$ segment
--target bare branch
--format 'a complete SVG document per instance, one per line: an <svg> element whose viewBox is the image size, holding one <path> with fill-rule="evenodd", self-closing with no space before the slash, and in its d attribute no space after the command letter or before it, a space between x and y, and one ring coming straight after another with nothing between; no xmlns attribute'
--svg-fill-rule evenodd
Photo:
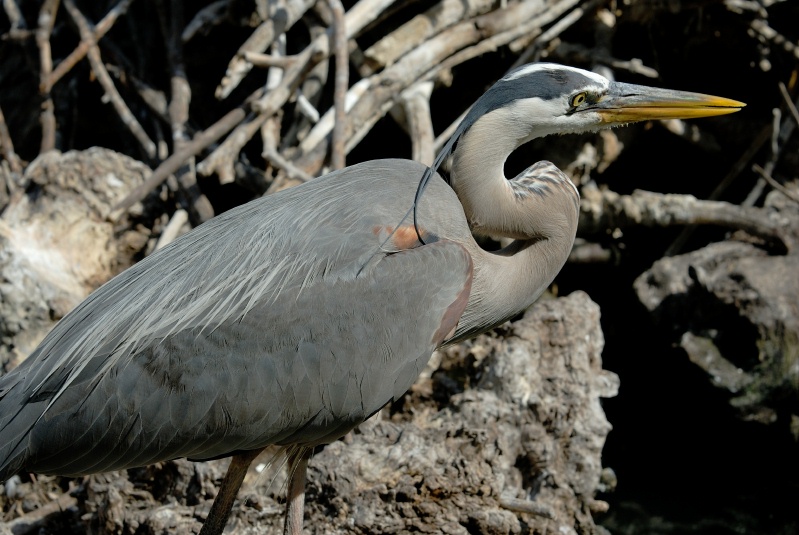
<svg viewBox="0 0 799 535"><path fill-rule="evenodd" d="M579 64L588 64L597 63L606 65L616 71L624 71L654 79L656 79L660 76L657 70L647 66L639 59L635 58L628 60L622 60L614 57L601 50L594 48L590 48L579 44L569 43L559 43L556 48L554 54L568 63Z"/></svg>
<svg viewBox="0 0 799 535"><path fill-rule="evenodd" d="M200 174L207 176L216 173L221 184L234 183L235 177L234 165L241 150L260 129L268 117L252 115L236 127L235 130L208 156L198 164L197 169Z"/></svg>
<svg viewBox="0 0 799 535"><path fill-rule="evenodd" d="M277 151L274 147L265 147L262 156L270 162L274 166L284 172L290 179L302 182L310 181L313 177L295 166L281 155Z"/></svg>
<svg viewBox="0 0 799 535"><path fill-rule="evenodd" d="M572 10L565 16L544 32L540 36L536 37L526 51L520 55L514 63L514 67L519 66L529 61L534 51L542 45L547 43L559 36L564 31L581 19L585 14L599 3L598 0L591 0L583 5L579 6ZM556 5L564 12L579 2L562 2ZM544 15L548 16L551 14L547 13Z"/></svg>
<svg viewBox="0 0 799 535"><path fill-rule="evenodd" d="M423 82L413 86L402 93L402 100L409 127L412 144L412 159L427 165L432 165L435 156L434 147L434 134L429 102L433 88L433 82Z"/></svg>
<svg viewBox="0 0 799 535"><path fill-rule="evenodd" d="M263 53L274 40L293 26L312 6L316 0L281 0L275 4L279 4L280 9L273 5L273 16L263 22L240 47L237 53L230 62L225 75L216 90L216 97L221 100L227 98L251 69L253 64L244 57L247 52Z"/></svg>
<svg viewBox="0 0 799 535"><path fill-rule="evenodd" d="M777 242L789 250L796 246L787 232L783 221L769 210L752 207L739 206L724 202L699 200L690 195L662 194L638 190L631 195L620 195L614 192L593 187L584 187L582 192L581 215L578 234L584 237L603 233L608 229L622 229L632 226L659 227L678 225L715 225L732 229L739 229L772 243Z"/></svg>
<svg viewBox="0 0 799 535"><path fill-rule="evenodd" d="M281 155L277 149L280 126L276 116L274 116L262 126L263 151L262 155L271 165L280 171L275 179L267 190L267 194L283 189L287 182L286 178L301 183L314 178L295 166Z"/></svg>
<svg viewBox="0 0 799 535"><path fill-rule="evenodd" d="M285 69L293 65L297 58L290 56L278 56L274 55L257 53L248 51L244 53L244 58L254 66L259 67L277 67Z"/></svg>
<svg viewBox="0 0 799 535"><path fill-rule="evenodd" d="M51 88L82 59L86 56L91 45L89 41L81 40L77 47L63 60L57 65L50 75L49 82ZM93 28L93 42L98 43L114 25L118 18L126 13L133 0L121 0L118 4L111 9Z"/></svg>
<svg viewBox="0 0 799 535"><path fill-rule="evenodd" d="M334 102L335 116L332 143L331 165L334 170L345 168L345 154L346 117L345 102L349 78L349 56L347 46L347 36L343 6L339 0L328 0L333 14L333 45L335 57Z"/></svg>
<svg viewBox="0 0 799 535"><path fill-rule="evenodd" d="M142 200L155 188L181 167L188 159L193 157L230 131L245 118L246 114L244 107L237 107L229 112L210 127L199 133L193 140L160 164L144 182L129 193L127 197L114 207L112 212L108 217L113 220L119 217L121 211L125 210Z"/></svg>
<svg viewBox="0 0 799 535"><path fill-rule="evenodd" d="M286 71L279 85L264 95L252 104L258 114L245 123L238 126L234 132L202 162L198 166L198 171L203 175L208 176L215 172L219 173L222 180L232 180L232 164L240 151L259 130L264 123L284 105L309 70L313 68L325 55L327 41L321 40L315 41L296 57L297 61Z"/></svg>
<svg viewBox="0 0 799 535"><path fill-rule="evenodd" d="M175 152L183 149L189 142L187 127L191 97L191 89L187 78L183 57L183 50L180 29L183 23L183 6L181 0L171 0L168 16L164 0L158 0L157 5L167 48L167 54L172 72L171 79L171 99L168 106L168 110ZM194 159L190 158L185 166L177 171L176 175L182 200L191 217L193 224L197 225L213 217L214 211L210 202L200 190L196 177Z"/></svg>
<svg viewBox="0 0 799 535"><path fill-rule="evenodd" d="M16 153L14 147L5 119L2 109L0 109L0 150L2 151L4 158L8 161L11 171L19 174L23 168L22 161Z"/></svg>
<svg viewBox="0 0 799 535"><path fill-rule="evenodd" d="M18 5L15 0L3 0L3 6L10 23L10 33L18 32L27 28L24 17L22 15Z"/></svg>
<svg viewBox="0 0 799 535"><path fill-rule="evenodd" d="M242 125L242 129L234 133L204 161L198 165L198 171L206 176L220 171L221 154L227 150L230 154L238 153L265 122L285 104L302 81L311 70L331 53L330 44L332 32L328 31L315 38L307 48L295 56L280 85L263 96L253 107L260 114L252 120L252 125L246 126ZM345 27L348 37L351 37L376 18L382 10L394 0L362 0L345 14Z"/></svg>
<svg viewBox="0 0 799 535"><path fill-rule="evenodd" d="M434 80L439 75L464 61L508 43L522 35L550 23L575 4L579 0L562 0L556 4L548 6L534 2L522 2L458 23L441 32L406 54L395 63L378 74L366 78L365 87L358 83L350 89L350 93L363 92L348 115L348 135L346 150L351 151L381 118L398 102L400 93L418 81ZM318 154L330 142L328 137L333 125L323 118L300 145L301 151L294 159L295 163L306 154ZM316 146L311 143L311 139L320 140Z"/></svg>
<svg viewBox="0 0 799 535"><path fill-rule="evenodd" d="M88 42L88 57L95 75L105 91L114 108L122 121L141 145L148 157L152 159L156 157L156 146L146 133L126 104L117 90L102 60L99 49L94 38L94 33L89 22L77 8L72 0L64 0L64 4L68 12L78 27L82 40Z"/></svg>
<svg viewBox="0 0 799 535"><path fill-rule="evenodd" d="M228 0L217 0L198 11L194 17L182 32L181 39L183 43L186 43L194 37L198 32L203 31L208 26L220 24L225 16L228 4Z"/></svg>
<svg viewBox="0 0 799 535"><path fill-rule="evenodd" d="M52 70L52 58L50 42L50 38L54 24L60 0L45 0L40 9L38 19L38 27L35 33L37 46L39 50L40 68L40 82L39 91L43 100L41 117L42 131L42 138L40 152L44 153L55 148L56 122L54 111L54 105L51 94L50 74Z"/></svg>
<svg viewBox="0 0 799 535"><path fill-rule="evenodd" d="M463 20L489 12L494 6L494 2L490 0L443 0L423 13L415 17L364 51L365 64L369 71L361 74L368 75L393 64L401 57L408 52L419 46L426 40L449 27Z"/></svg>
<svg viewBox="0 0 799 535"><path fill-rule="evenodd" d="M755 163L751 168L762 177L770 186L778 191L788 198L797 203L799 203L799 196L778 182L760 166Z"/></svg>
<svg viewBox="0 0 799 535"><path fill-rule="evenodd" d="M796 106L792 100L787 88L783 82L779 82L778 85L782 96L793 118L795 124L799 126L799 111Z"/></svg>
<svg viewBox="0 0 799 535"><path fill-rule="evenodd" d="M772 42L776 45L781 46L785 51L790 53L797 59L799 59L799 47L784 36L769 26L765 19L753 19L750 24L751 28L765 39Z"/></svg>
<svg viewBox="0 0 799 535"><path fill-rule="evenodd" d="M188 213L182 209L178 209L172 216L167 224L164 228L155 246L154 250L160 249L172 242L179 236L182 228L188 221Z"/></svg>

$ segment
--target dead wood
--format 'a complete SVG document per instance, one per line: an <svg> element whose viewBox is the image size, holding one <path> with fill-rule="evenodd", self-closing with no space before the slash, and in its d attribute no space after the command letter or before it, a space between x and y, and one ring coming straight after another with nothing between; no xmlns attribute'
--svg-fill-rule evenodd
<svg viewBox="0 0 799 535"><path fill-rule="evenodd" d="M2 342L0 360L6 369L15 366L31 352L56 321L65 315L98 286L129 265L145 246L149 237L149 230L144 228L117 228L102 219L106 212L131 189L142 182L148 170L142 163L104 149L98 148L83 152L58 153L51 151L34 160L25 170L26 191L7 207L0 218L0 270L3 274L0 331Z"/></svg>
<svg viewBox="0 0 799 535"><path fill-rule="evenodd" d="M314 4L316 0L285 0L274 3L267 19L263 21L241 46L229 65L226 73L216 90L216 98L221 99L227 98L253 66L246 58L246 54L251 52L263 53L276 38L289 30L310 7Z"/></svg>
<svg viewBox="0 0 799 535"><path fill-rule="evenodd" d="M765 240L782 251L795 251L799 244L796 240L796 230L791 228L790 216L766 209L736 206L725 202L699 200L689 195L661 194L637 190L631 195L619 195L611 191L594 188L584 188L582 194L580 229L580 236L598 235L609 229L623 229L638 225L651 227L677 225L716 225L732 229L739 229Z"/></svg>
<svg viewBox="0 0 799 535"><path fill-rule="evenodd" d="M12 140L2 111L0 108L0 149L4 158L8 163L11 171L15 173L19 173L22 171L23 165L19 157L14 150L13 140Z"/></svg>
<svg viewBox="0 0 799 535"><path fill-rule="evenodd" d="M119 17L125 14L133 0L120 0L119 4L113 7L93 28L93 35L91 40L82 40L79 44L66 58L59 62L53 70L48 81L50 87L52 87L82 59L86 56L91 46L91 42L98 43L103 37L114 25Z"/></svg>
<svg viewBox="0 0 799 535"><path fill-rule="evenodd" d="M40 71L40 85L39 90L43 99L41 117L42 133L41 154L55 148L56 122L54 111L54 104L50 93L52 85L50 79L52 68L52 59L50 39L60 0L46 0L42 5L39 12L38 25L36 32L36 42L39 49Z"/></svg>
<svg viewBox="0 0 799 535"><path fill-rule="evenodd" d="M687 254L661 259L634 282L640 300L659 322L668 325L691 361L708 375L712 385L730 392L730 402L744 418L765 423L774 423L781 419L783 425L791 425L788 415L794 410L799 396L799 312L794 303L799 291L799 256L794 249L799 232L799 206L792 198L798 189L794 183L790 198L780 191L770 194L763 212L770 211L769 220L778 227L786 242L794 244L787 256L771 256L753 244L734 241L716 243Z"/></svg>
<svg viewBox="0 0 799 535"><path fill-rule="evenodd" d="M187 77L183 56L183 46L180 36L183 23L183 8L181 0L171 0L168 11L165 5L165 0L159 0L157 3L162 32L165 36L171 73L170 95L171 99L168 108L174 150L179 151L185 148L190 140L188 133L189 109L191 98L191 90ZM186 208L194 225L198 225L214 216L214 211L210 202L198 187L194 160L192 157L177 171L176 178L181 194L182 203Z"/></svg>
<svg viewBox="0 0 799 535"><path fill-rule="evenodd" d="M795 369L797 202L797 53L796 6L789 2L675 2L547 0L397 2L388 0L351 1L340 25L328 0L220 1L41 0L32 4L3 0L0 76L0 295L2 299L0 360L6 369L25 356L57 318L113 273L218 212L257 196L307 181L340 164L387 156L432 161L477 96L506 71L526 61L553 61L588 68L620 80L724 95L750 103L739 115L702 121L678 121L532 142L507 162L508 177L540 158L554 161L580 186L583 202L580 237L556 288L589 288L600 299L615 368L642 393L664 381L656 374L629 377L628 362L662 338L682 349L677 358L703 371L741 418L799 432ZM598 356L596 327L571 322L595 314L594 305L577 297L547 303L520 322L438 357L406 398L343 442L324 449L311 462L308 524L312 532L601 533L600 518L620 533L700 533L675 522L632 528L611 518L619 504L596 489L611 489L613 476L601 463L618 467L622 483L661 464L693 478L679 496L705 486L718 495L734 487L701 480L706 467L690 464L675 410L674 444L661 456L623 447L644 433L655 398L621 399L626 411L644 412L632 429L622 417L606 460L600 456L608 426L597 403L602 379L612 394L617 379L584 362L580 337L587 335ZM22 530L74 533L195 532L207 511L227 461L194 464L182 461L82 480L21 476L0 491L1 519ZM235 529L242 534L282 524L280 460L248 476L249 494L235 506ZM764 488L744 478L764 461L747 450L768 437L748 428L728 448L742 448L735 469L742 488ZM795 529L755 523L780 516L769 509L728 523L732 532L795 533ZM641 327L630 287L655 319L648 331ZM712 424L703 436L691 437L692 449L714 437ZM665 484L658 483L629 492L645 497ZM792 474L788 457L773 477ZM70 152L99 144L115 150ZM795 497L795 487L786 486L778 496Z"/></svg>
<svg viewBox="0 0 799 535"><path fill-rule="evenodd" d="M407 120L407 124L412 142L412 159L431 166L435 158L434 147L434 133L429 101L433 88L433 82L424 82L415 85L402 93L403 106Z"/></svg>
<svg viewBox="0 0 799 535"><path fill-rule="evenodd" d="M349 81L349 56L347 44L347 32L343 6L339 0L328 0L333 17L333 37L332 41L335 59L334 108L334 127L332 135L332 143L331 166L333 170L343 169L345 165L345 150L346 116L345 103L346 93Z"/></svg>
<svg viewBox="0 0 799 535"><path fill-rule="evenodd" d="M112 219L118 218L121 212L129 208L146 197L150 192L174 173L179 170L186 160L196 155L206 148L239 124L246 115L244 108L235 108L224 116L213 125L199 134L190 142L163 162L149 175L144 183L138 186L116 205L110 215ZM252 97L256 98L261 92L255 92Z"/></svg>
<svg viewBox="0 0 799 535"><path fill-rule="evenodd" d="M78 27L81 35L81 40L87 43L87 55L94 73L120 117L123 123L131 132L140 144L148 158L152 159L156 158L156 147L141 125L132 113L122 97L117 90L104 64L98 47L94 37L95 32L89 22L71 0L64 0L64 4L69 14Z"/></svg>

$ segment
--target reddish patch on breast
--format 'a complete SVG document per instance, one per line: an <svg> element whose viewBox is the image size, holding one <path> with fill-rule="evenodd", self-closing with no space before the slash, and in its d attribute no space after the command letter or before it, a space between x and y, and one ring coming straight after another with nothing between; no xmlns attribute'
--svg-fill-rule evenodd
<svg viewBox="0 0 799 535"><path fill-rule="evenodd" d="M397 250L404 250L416 248L422 245L418 238L416 230L413 225L404 225L394 230L393 226L374 226L373 233L378 236L384 231L387 237L390 236L390 241ZM425 243L430 243L433 241L430 234L420 227L418 231Z"/></svg>
<svg viewBox="0 0 799 535"><path fill-rule="evenodd" d="M447 340L453 337L456 331L460 319L467 305L471 290L473 279L473 262L470 254L468 257L469 261L467 266L465 283L455 300L449 306L446 310L439 327L433 337L433 341L437 347Z"/></svg>

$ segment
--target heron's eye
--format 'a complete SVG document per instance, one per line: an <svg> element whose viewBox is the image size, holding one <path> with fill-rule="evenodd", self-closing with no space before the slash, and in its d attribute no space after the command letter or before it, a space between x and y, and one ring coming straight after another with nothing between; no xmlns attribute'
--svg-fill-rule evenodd
<svg viewBox="0 0 799 535"><path fill-rule="evenodd" d="M571 97L570 106L575 108L585 103L587 99L587 95L584 91Z"/></svg>

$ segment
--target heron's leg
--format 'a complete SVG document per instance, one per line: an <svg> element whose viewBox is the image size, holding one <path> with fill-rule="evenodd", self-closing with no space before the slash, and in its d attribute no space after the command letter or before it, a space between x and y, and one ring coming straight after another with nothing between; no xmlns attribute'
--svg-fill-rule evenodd
<svg viewBox="0 0 799 535"><path fill-rule="evenodd" d="M289 453L289 479L287 491L287 502L284 535L302 535L302 531L304 512L304 497L306 474L306 470L312 449L310 448L299 447L298 449Z"/></svg>
<svg viewBox="0 0 799 535"><path fill-rule="evenodd" d="M220 535L223 531L229 517L234 502L250 464L262 450L253 450L232 456L231 462L207 517L200 531L200 535Z"/></svg>

